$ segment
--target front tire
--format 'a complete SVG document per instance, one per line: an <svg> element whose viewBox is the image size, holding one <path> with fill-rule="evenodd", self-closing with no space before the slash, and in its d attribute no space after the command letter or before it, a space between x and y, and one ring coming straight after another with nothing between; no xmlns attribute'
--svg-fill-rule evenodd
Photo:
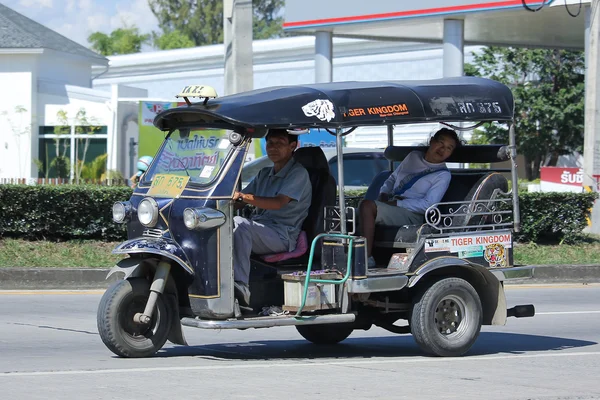
<svg viewBox="0 0 600 400"><path fill-rule="evenodd" d="M347 324L324 324L320 325L299 325L295 327L302 337L311 342L318 345L329 345L336 344L346 339L353 331L353 327Z"/></svg>
<svg viewBox="0 0 600 400"><path fill-rule="evenodd" d="M171 321L170 312L162 294L158 297L155 309L152 315L152 321L148 324L138 324L133 321L134 314L143 312L150 293L150 284L146 279L140 278L134 279L117 281L110 286L104 294L100 302L97 314L97 323L100 336L105 345L114 353L119 356L136 358L150 356L156 353L166 342L170 329Z"/></svg>
<svg viewBox="0 0 600 400"><path fill-rule="evenodd" d="M413 305L410 322L412 335L421 349L429 354L439 356L460 356L464 354L471 348L478 336L482 325L482 308L480 299L475 289L465 280L458 278L446 278L436 282L417 296L416 301Z"/></svg>

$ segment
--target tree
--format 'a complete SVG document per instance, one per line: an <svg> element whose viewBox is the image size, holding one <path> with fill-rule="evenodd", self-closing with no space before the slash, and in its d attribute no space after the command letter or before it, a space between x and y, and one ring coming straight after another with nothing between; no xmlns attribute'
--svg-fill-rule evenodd
<svg viewBox="0 0 600 400"><path fill-rule="evenodd" d="M101 54L105 56L120 54L130 54L140 52L143 44L147 43L150 39L150 34L140 34L138 28L134 26L126 26L113 31L108 35L101 32L94 32L88 37L88 41L92 44L91 48Z"/></svg>
<svg viewBox="0 0 600 400"><path fill-rule="evenodd" d="M196 46L223 43L223 0L148 0L151 10L157 18L163 35L178 31L183 36L190 38ZM254 15L253 30L253 38L258 39L264 39L282 36L282 25L283 19L280 15L284 0L253 0L253 11Z"/></svg>
<svg viewBox="0 0 600 400"><path fill-rule="evenodd" d="M173 30L175 31L165 33L161 35L155 32L152 33L154 47L163 50L164 50L195 47L195 43L187 36L178 30Z"/></svg>
<svg viewBox="0 0 600 400"><path fill-rule="evenodd" d="M253 35L254 39L269 39L283 36L283 31L282 26L284 21L280 13L284 5L284 0L253 0L253 12L254 16L253 21Z"/></svg>
<svg viewBox="0 0 600 400"><path fill-rule="evenodd" d="M464 66L466 74L484 76L501 82L511 87L515 100L515 123L518 151L525 156L527 176L529 180L538 178L540 165L555 166L559 156L582 151L583 143L584 109L584 72L585 68L583 52L557 49L534 49L487 47L480 53L475 54L473 64ZM508 143L508 131L497 125L490 124L481 132L492 143Z"/></svg>
<svg viewBox="0 0 600 400"><path fill-rule="evenodd" d="M192 40L196 46L219 43L223 43L223 0L148 0L151 10L157 18L163 34L178 31Z"/></svg>

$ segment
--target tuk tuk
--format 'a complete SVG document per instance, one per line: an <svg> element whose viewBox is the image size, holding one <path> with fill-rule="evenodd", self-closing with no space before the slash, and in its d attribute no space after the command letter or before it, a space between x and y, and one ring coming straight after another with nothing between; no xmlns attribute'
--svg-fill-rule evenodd
<svg viewBox="0 0 600 400"><path fill-rule="evenodd" d="M209 86L187 86L179 95L187 105L160 112L153 123L165 133L164 142L129 199L113 205L113 220L127 225L128 239L112 251L125 256L108 274L121 273L124 277L111 285L100 300L97 317L100 336L108 348L121 357L143 357L153 355L168 341L187 346L181 325L205 329L238 329L294 326L304 338L316 344L334 344L344 340L355 330L377 326L398 334L411 333L424 353L439 356L460 356L467 352L477 338L482 325L504 325L508 317L533 317L534 305L522 305L507 309L503 283L508 279L532 277L530 268L513 266L513 232L520 228L517 191L509 188L508 176L516 188L517 176L512 92L503 84L482 78L464 77L424 81L342 82L266 88L219 98ZM364 237L358 235L356 208L348 206L344 189L343 137L360 126L387 126L388 142L385 154L391 169L377 176L364 197L373 199L395 163L419 147L393 146L394 125L439 122L465 131L489 121L509 125L509 145L462 146L446 161L460 163L491 163L509 161L510 169L453 169L450 186L441 202L427 209L424 225L377 228L373 254L378 266L368 268ZM234 294L233 263L233 218L236 213L233 195L239 189L241 172L250 146L274 128L296 132L312 127L326 130L336 137L338 156L337 186L320 147L300 147L292 156L307 169L312 187L312 203L302 227L306 244L298 243L295 252L251 257L250 288L252 294L250 307L241 307Z"/></svg>

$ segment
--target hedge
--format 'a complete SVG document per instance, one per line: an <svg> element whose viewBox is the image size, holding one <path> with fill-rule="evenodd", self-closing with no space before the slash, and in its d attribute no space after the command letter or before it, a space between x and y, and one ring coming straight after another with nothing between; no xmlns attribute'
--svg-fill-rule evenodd
<svg viewBox="0 0 600 400"><path fill-rule="evenodd" d="M126 186L112 187L87 185L77 186L73 185L55 186L0 185L0 205L2 212L0 219L0 236L55 240L90 239L109 241L125 240L126 232L124 225L116 224L112 221L112 204L117 201L127 200L133 191ZM536 242L541 241L574 243L582 238L582 230L586 227L590 209L598 196L597 193L553 193L519 193L520 200L522 229L515 236L518 241L527 242ZM349 206L357 206L365 191L352 191L347 193Z"/></svg>
<svg viewBox="0 0 600 400"><path fill-rule="evenodd" d="M576 243L585 237L581 232L587 225L590 210L598 197L598 193L535 192L519 192L519 199L521 222L521 231L515 234L515 239L520 242ZM352 191L347 193L349 205L357 206L365 191Z"/></svg>
<svg viewBox="0 0 600 400"><path fill-rule="evenodd" d="M521 222L521 231L516 236L518 241L525 242L538 242L542 241L572 243L578 242L583 237L582 230L587 227L591 209L599 193L576 193L554 192L543 193L539 192L519 193L519 199Z"/></svg>
<svg viewBox="0 0 600 400"><path fill-rule="evenodd" d="M29 239L66 240L79 239L91 239L109 241L116 241L123 240L126 236L126 230L124 225L117 224L112 221L112 206L114 202L128 199L131 195L132 189L126 186L117 186L113 187L90 185L42 185L38 186L18 185L0 185L0 205L2 212L0 219L0 236L17 237Z"/></svg>

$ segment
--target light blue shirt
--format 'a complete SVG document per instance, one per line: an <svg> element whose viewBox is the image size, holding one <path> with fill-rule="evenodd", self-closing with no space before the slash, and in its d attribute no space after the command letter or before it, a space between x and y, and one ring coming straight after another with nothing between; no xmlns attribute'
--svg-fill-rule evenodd
<svg viewBox="0 0 600 400"><path fill-rule="evenodd" d="M420 151L412 151L407 156L383 184L380 193L385 193L391 195L400 188L404 179L412 175L420 173L426 170L440 170L422 177L415 182L413 186L402 194L403 200L397 200L397 206L402 207L416 213L424 214L428 207L441 201L450 183L451 175L447 169L445 163L436 164L427 162L424 158L424 153Z"/></svg>
<svg viewBox="0 0 600 400"><path fill-rule="evenodd" d="M266 210L257 208L251 219L270 227L278 233L282 240L288 241L289 251L293 251L304 220L308 214L312 196L312 188L308 173L304 167L292 158L280 171L275 174L272 166L261 169L254 179L241 192L266 197L275 197L281 194L292 199L279 210Z"/></svg>

